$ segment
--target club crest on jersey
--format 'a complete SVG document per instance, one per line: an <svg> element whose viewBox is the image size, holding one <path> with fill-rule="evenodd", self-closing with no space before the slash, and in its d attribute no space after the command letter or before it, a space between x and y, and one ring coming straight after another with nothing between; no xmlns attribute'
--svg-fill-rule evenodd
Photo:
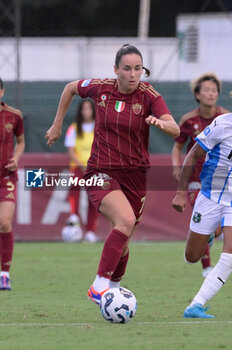
<svg viewBox="0 0 232 350"><path fill-rule="evenodd" d="M7 132L11 132L13 128L13 125L11 123L7 123L5 126L5 128Z"/></svg>
<svg viewBox="0 0 232 350"><path fill-rule="evenodd" d="M195 212L192 219L195 223L200 223L201 219L201 214L199 212Z"/></svg>
<svg viewBox="0 0 232 350"><path fill-rule="evenodd" d="M132 105L132 109L135 114L139 114L140 113L142 109L142 105L138 103Z"/></svg>
<svg viewBox="0 0 232 350"><path fill-rule="evenodd" d="M122 112L124 110L125 106L125 102L121 101L116 101L115 108L116 111L118 112Z"/></svg>

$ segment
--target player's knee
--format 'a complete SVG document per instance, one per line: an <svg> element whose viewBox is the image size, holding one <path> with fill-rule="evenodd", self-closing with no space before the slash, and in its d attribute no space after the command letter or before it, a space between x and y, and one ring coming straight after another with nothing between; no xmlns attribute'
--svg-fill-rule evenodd
<svg viewBox="0 0 232 350"><path fill-rule="evenodd" d="M2 218L0 221L0 232L10 232L12 230L12 226L11 221L7 218Z"/></svg>
<svg viewBox="0 0 232 350"><path fill-rule="evenodd" d="M120 230L126 234L130 235L135 225L136 221L136 219L134 215L132 214L128 215L124 215L121 219L119 224L120 228Z"/></svg>
<svg viewBox="0 0 232 350"><path fill-rule="evenodd" d="M189 264L193 264L199 261L200 257L197 255L189 252L185 252L184 254L184 258L185 262Z"/></svg>

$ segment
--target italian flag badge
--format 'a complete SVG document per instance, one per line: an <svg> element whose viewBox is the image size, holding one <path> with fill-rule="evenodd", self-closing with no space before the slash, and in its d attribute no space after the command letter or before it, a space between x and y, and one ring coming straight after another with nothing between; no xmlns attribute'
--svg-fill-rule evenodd
<svg viewBox="0 0 232 350"><path fill-rule="evenodd" d="M124 110L125 106L125 102L121 101L116 101L115 108L116 111L118 112L122 112Z"/></svg>

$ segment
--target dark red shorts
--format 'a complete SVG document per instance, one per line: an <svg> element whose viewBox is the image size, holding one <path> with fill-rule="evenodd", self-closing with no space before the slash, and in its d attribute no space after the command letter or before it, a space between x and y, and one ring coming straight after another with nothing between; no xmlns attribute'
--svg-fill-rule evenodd
<svg viewBox="0 0 232 350"><path fill-rule="evenodd" d="M104 182L102 186L86 186L86 187L90 200L98 211L102 200L107 194L115 190L121 190L124 194L128 200L132 208L136 218L138 222L139 221L143 211L145 201L146 191L146 172L137 169L133 170L112 170L96 171L91 169L86 171L85 176L85 180L89 179L93 177L100 179L103 179Z"/></svg>
<svg viewBox="0 0 232 350"><path fill-rule="evenodd" d="M0 179L0 202L9 201L16 203L16 188L17 180L15 176L7 176L6 178Z"/></svg>

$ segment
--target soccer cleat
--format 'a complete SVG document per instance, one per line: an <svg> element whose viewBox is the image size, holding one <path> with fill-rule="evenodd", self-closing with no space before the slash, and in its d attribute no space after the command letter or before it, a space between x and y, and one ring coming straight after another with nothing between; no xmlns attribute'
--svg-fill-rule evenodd
<svg viewBox="0 0 232 350"><path fill-rule="evenodd" d="M94 243L98 242L98 238L94 232L92 231L88 231L85 236L84 238L85 240L86 241L90 243Z"/></svg>
<svg viewBox="0 0 232 350"><path fill-rule="evenodd" d="M213 315L209 315L204 312L208 310L208 307L204 308L203 307L200 303L197 303L191 306L188 306L185 310L183 316L185 318L215 318L215 316Z"/></svg>
<svg viewBox="0 0 232 350"><path fill-rule="evenodd" d="M88 291L87 293L87 297L96 304L99 305L101 300L102 296L109 288L105 289L103 292L99 293L98 292L94 290L93 286L91 286Z"/></svg>
<svg viewBox="0 0 232 350"><path fill-rule="evenodd" d="M11 290L11 285L10 280L6 275L2 275L0 278L0 290Z"/></svg>

